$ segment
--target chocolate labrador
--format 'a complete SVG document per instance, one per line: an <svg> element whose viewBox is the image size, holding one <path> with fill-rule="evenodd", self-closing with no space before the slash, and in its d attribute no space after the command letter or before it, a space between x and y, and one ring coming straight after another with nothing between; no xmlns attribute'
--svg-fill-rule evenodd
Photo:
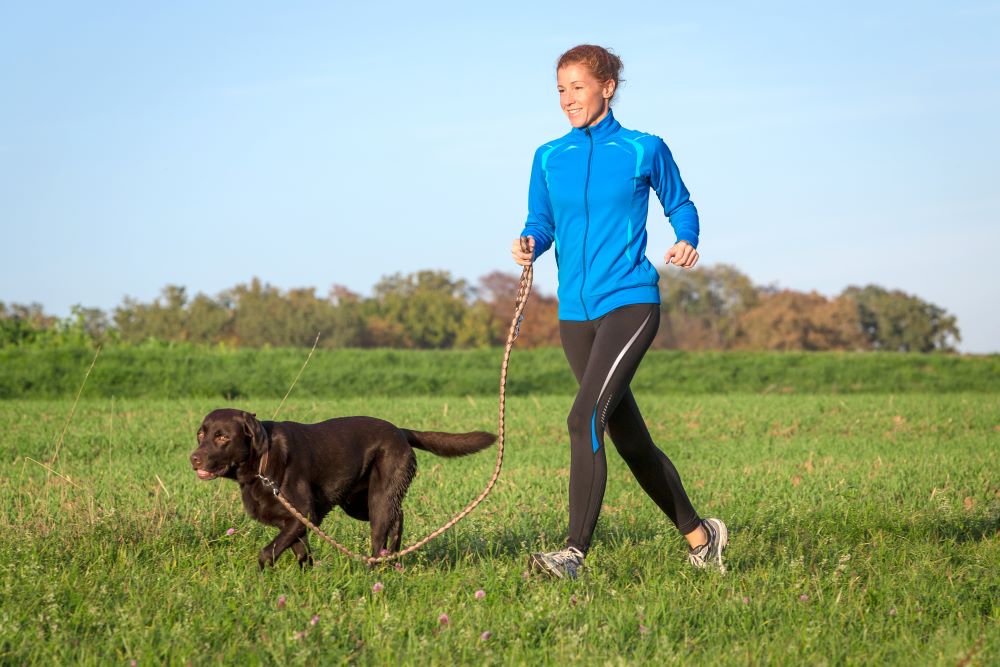
<svg viewBox="0 0 1000 667"><path fill-rule="evenodd" d="M222 476L238 481L245 510L258 521L279 528L279 535L261 550L258 562L261 569L272 563L290 546L301 565L310 561L306 527L280 504L258 476L258 471L271 479L294 507L318 525L332 508L339 505L350 517L371 523L371 555L400 550L403 525L402 502L416 469L415 447L448 458L477 452L493 444L497 436L484 432L455 433L425 432L399 428L386 421L364 416L337 418L314 424L259 421L254 414L234 409L218 409L206 415L197 433L199 445L189 458L198 477L206 481Z"/></svg>

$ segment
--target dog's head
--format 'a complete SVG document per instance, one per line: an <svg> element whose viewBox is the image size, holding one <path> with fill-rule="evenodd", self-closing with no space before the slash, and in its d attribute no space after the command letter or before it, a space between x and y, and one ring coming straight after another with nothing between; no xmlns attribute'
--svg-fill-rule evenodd
<svg viewBox="0 0 1000 667"><path fill-rule="evenodd" d="M207 414L197 432L198 447L190 456L192 467L200 479L209 480L219 477L235 478L238 467L250 460L251 455L262 456L267 449L269 442L268 435L261 423L254 414L234 409L220 409Z"/></svg>

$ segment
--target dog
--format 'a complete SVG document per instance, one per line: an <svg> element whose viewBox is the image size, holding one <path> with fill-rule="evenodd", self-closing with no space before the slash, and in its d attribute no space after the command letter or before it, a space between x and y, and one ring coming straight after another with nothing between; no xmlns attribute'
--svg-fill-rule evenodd
<svg viewBox="0 0 1000 667"><path fill-rule="evenodd" d="M371 556L399 551L403 527L402 502L417 468L413 447L446 457L457 457L480 451L492 445L497 436L485 432L451 433L416 431L397 427L386 420L363 416L336 418L314 424L261 421L254 414L236 409L219 409L207 414L197 432L198 447L189 457L193 469L202 481L226 477L239 482L244 509L256 520L279 529L278 535L260 551L258 562L260 570L273 563L290 546L301 566L311 563L306 526L285 509L257 475L261 474L271 479L291 505L317 525L337 505L353 519L371 522Z"/></svg>

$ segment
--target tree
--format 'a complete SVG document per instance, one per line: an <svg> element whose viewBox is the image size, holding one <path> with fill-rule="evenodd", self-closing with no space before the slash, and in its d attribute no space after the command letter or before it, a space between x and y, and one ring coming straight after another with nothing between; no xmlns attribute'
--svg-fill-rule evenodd
<svg viewBox="0 0 1000 667"><path fill-rule="evenodd" d="M102 310L75 306L70 318L60 319L45 314L40 304L0 304L0 345L68 345L119 340L128 343L156 340L247 346L309 346L320 331L322 347L372 346L422 348L472 347L504 344L509 328L519 284L518 275L498 271L482 276L474 288L443 270L384 276L375 287L373 298L363 298L340 284L331 286L326 296L317 296L314 288L279 289L255 278L212 297L200 293L191 298L183 286L167 285L150 304L127 297L113 312L113 324ZM754 285L746 275L729 265L714 265L691 271L669 271L661 279L662 319L653 347L699 350L708 349L841 350L870 349L917 352L952 351L960 336L955 317L918 297L872 285L848 288L836 298ZM525 309L518 345L524 347L559 346L558 300L535 289Z"/></svg>
<svg viewBox="0 0 1000 667"><path fill-rule="evenodd" d="M758 290L747 276L731 265L719 264L687 271L674 270L661 272L660 286L663 315L659 332L653 346L689 350L730 348L735 340L737 319L745 312L756 305L759 299Z"/></svg>
<svg viewBox="0 0 1000 667"><path fill-rule="evenodd" d="M41 304L35 303L25 305L14 303L8 305L0 300L0 347L34 343L44 336L46 331L55 325L56 318L46 315Z"/></svg>
<svg viewBox="0 0 1000 667"><path fill-rule="evenodd" d="M489 345L490 337L483 327L478 327L477 333L461 332L472 295L464 280L453 280L449 272L425 270L409 275L395 274L382 278L374 288L374 298L370 308L369 329L382 335L391 334L403 347L430 348L448 348L460 343L466 346Z"/></svg>
<svg viewBox="0 0 1000 667"><path fill-rule="evenodd" d="M233 337L238 344L256 347L267 345L309 347L314 341L317 333L321 333L321 342L324 347L356 346L362 343L362 319L354 302L345 298L343 303L335 305L332 300L317 298L314 288L294 288L284 292L254 277L249 285L239 285L223 294L222 298L231 304L233 312ZM337 292L336 296L348 296Z"/></svg>
<svg viewBox="0 0 1000 667"><path fill-rule="evenodd" d="M121 333L122 341L136 343L152 338L162 340L187 340L187 333L185 328L187 296L185 287L167 284L162 290L160 297L150 304L143 304L130 297L125 297L122 305L116 308L113 317L115 324Z"/></svg>
<svg viewBox="0 0 1000 667"><path fill-rule="evenodd" d="M961 340L960 332L955 317L947 313L944 309L898 290L890 291L876 285L868 285L862 288L850 286L841 295L850 298L857 304L861 327L872 349L908 352L954 351L954 344Z"/></svg>
<svg viewBox="0 0 1000 667"><path fill-rule="evenodd" d="M851 298L840 297L831 300L815 292L805 293L789 290L784 290L763 296L757 306L740 315L735 343L736 348L759 350L856 350L868 348L867 341L861 330L857 307Z"/></svg>
<svg viewBox="0 0 1000 667"><path fill-rule="evenodd" d="M534 288L524 310L518 341L518 345L526 348L560 346L558 300ZM478 293L490 309L495 331L493 343L502 346L506 341L513 314L520 281L519 276L510 273L495 271L480 278Z"/></svg>

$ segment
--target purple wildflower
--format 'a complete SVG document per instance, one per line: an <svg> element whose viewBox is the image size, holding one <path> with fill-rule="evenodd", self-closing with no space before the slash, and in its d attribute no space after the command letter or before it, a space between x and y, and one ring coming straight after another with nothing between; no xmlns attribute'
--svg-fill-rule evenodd
<svg viewBox="0 0 1000 667"><path fill-rule="evenodd" d="M486 594L484 590L480 589L474 593L474 595L475 599L479 600L485 598Z"/></svg>
<svg viewBox="0 0 1000 667"><path fill-rule="evenodd" d="M485 641L489 640L492 636L492 633L489 631L485 631L481 633L480 638L481 641Z"/></svg>
<svg viewBox="0 0 1000 667"><path fill-rule="evenodd" d="M281 594L278 598L277 602L277 606L279 609L283 609L285 607L286 603L286 596Z"/></svg>
<svg viewBox="0 0 1000 667"><path fill-rule="evenodd" d="M441 613L438 618L438 621L441 626L447 626L450 620L446 613Z"/></svg>
<svg viewBox="0 0 1000 667"><path fill-rule="evenodd" d="M384 589L382 582L378 581L372 586L372 589L373 593L377 593Z"/></svg>
<svg viewBox="0 0 1000 667"><path fill-rule="evenodd" d="M231 536L235 534L236 533L236 529L231 527L225 531L227 536Z"/></svg>
<svg viewBox="0 0 1000 667"><path fill-rule="evenodd" d="M809 596L806 594L802 594L799 596L799 600L803 602L805 602L809 600Z"/></svg>
<svg viewBox="0 0 1000 667"><path fill-rule="evenodd" d="M318 623L319 619L319 615L317 614L313 615L310 621L310 625L314 626Z"/></svg>
<svg viewBox="0 0 1000 667"><path fill-rule="evenodd" d="M744 596L742 599L743 604L749 604L750 600L749 597Z"/></svg>

